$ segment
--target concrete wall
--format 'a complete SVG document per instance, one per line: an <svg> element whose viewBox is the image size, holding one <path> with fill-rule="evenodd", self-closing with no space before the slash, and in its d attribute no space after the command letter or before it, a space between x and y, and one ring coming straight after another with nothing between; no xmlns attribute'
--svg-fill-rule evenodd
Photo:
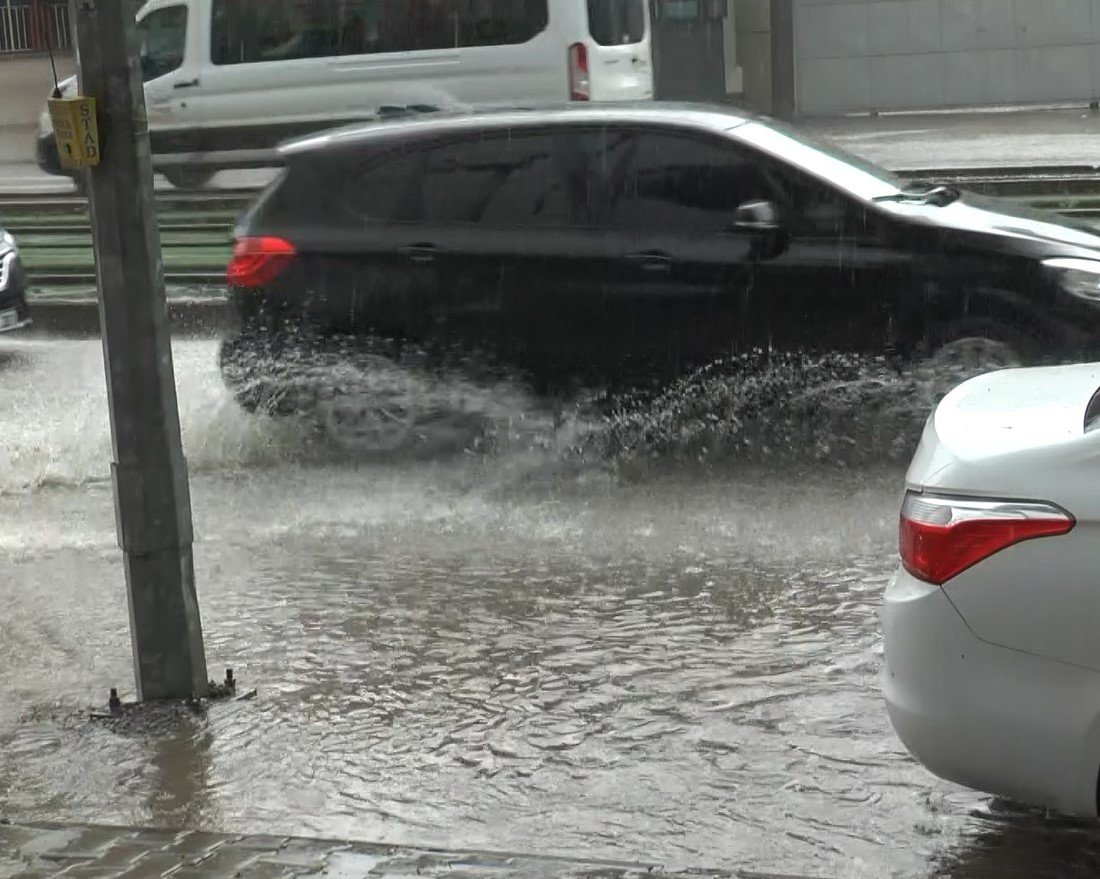
<svg viewBox="0 0 1100 879"><path fill-rule="evenodd" d="M735 14L736 50L737 63L741 67L744 101L759 112L769 113L773 111L772 46L770 0L735 0L734 5Z"/></svg>
<svg viewBox="0 0 1100 879"><path fill-rule="evenodd" d="M1100 93L1100 0L794 0L794 43L796 78L796 111L802 115L827 115L858 111L959 107L984 105L1088 101Z"/></svg>
<svg viewBox="0 0 1100 879"><path fill-rule="evenodd" d="M52 86L52 77L49 59L43 56L0 56L0 162L27 162L33 160L33 136L36 129L39 115ZM70 55L57 58L59 77L64 78L74 73L74 61Z"/></svg>

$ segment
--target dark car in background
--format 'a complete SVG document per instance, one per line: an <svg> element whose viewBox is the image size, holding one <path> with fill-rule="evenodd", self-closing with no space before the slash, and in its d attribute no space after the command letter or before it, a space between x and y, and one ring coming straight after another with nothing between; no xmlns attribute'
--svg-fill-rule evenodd
<svg viewBox="0 0 1100 879"><path fill-rule="evenodd" d="M26 326L30 321L26 299L27 277L21 261L18 248L13 236L0 227L0 333L6 332Z"/></svg>
<svg viewBox="0 0 1100 879"><path fill-rule="evenodd" d="M278 408L303 352L366 347L396 362L518 377L539 395L559 397L585 387L614 392L654 387L724 356L746 351L863 352L897 359L995 366L1091 356L1100 337L1100 236L1063 218L933 183L906 182L875 166L815 143L772 121L715 108L657 104L630 106L580 106L436 115L347 128L290 143L282 149L286 169L239 222L229 279L236 326L221 348L222 372L245 406Z"/></svg>

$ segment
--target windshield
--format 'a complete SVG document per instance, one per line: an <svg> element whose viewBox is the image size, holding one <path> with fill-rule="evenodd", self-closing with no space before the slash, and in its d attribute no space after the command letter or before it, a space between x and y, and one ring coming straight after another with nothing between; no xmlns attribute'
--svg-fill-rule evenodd
<svg viewBox="0 0 1100 879"><path fill-rule="evenodd" d="M766 123L751 121L732 129L731 136L792 163L816 177L832 182L862 200L871 200L896 195L908 185L905 180L879 166L839 149L817 141L791 127L770 121Z"/></svg>

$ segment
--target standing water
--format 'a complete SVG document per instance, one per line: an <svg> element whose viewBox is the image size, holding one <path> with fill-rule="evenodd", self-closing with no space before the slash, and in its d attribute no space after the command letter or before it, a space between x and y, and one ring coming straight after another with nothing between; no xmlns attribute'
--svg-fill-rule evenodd
<svg viewBox="0 0 1100 879"><path fill-rule="evenodd" d="M99 342L0 343L0 803L5 817L317 834L400 842L651 859L673 866L707 865L825 876L1085 876L1100 857L1100 838L1090 826L1055 825L938 781L909 759L889 728L876 682L882 658L876 608L892 568L901 467L927 409L911 401L929 385L878 364L835 359L719 364L659 397L628 402L563 445L543 416L500 410L523 405L520 390L493 395L493 440L432 456L362 457L302 422L245 416L223 393L211 341L177 342L175 352L184 440L192 475L200 597L211 666L231 666L256 699L212 706L203 714L152 711L140 720L90 721L87 710L132 680L125 595L107 479L110 447Z"/></svg>

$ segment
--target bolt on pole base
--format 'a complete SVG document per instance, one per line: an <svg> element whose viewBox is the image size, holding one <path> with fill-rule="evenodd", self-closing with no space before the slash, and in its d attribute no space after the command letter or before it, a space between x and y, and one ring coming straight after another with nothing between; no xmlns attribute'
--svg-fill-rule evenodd
<svg viewBox="0 0 1100 879"><path fill-rule="evenodd" d="M138 698L143 700L203 698L209 691L192 553L192 522L187 470L182 448L159 237L153 194L153 174L135 20L137 0L70 0L80 93L96 99L100 152L99 165L87 171L112 437L117 532L124 557Z"/></svg>

